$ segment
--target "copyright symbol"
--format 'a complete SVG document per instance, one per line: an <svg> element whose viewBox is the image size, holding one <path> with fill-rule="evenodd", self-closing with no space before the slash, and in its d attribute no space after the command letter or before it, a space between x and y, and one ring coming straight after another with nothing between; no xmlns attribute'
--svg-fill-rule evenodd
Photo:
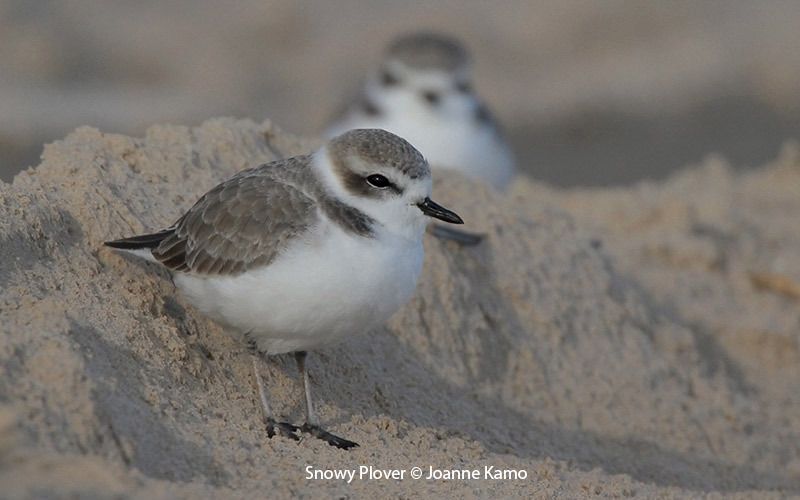
<svg viewBox="0 0 800 500"><path fill-rule="evenodd" d="M420 479L422 476L423 472L421 468L419 467L413 467L410 472L412 478L415 479Z"/></svg>

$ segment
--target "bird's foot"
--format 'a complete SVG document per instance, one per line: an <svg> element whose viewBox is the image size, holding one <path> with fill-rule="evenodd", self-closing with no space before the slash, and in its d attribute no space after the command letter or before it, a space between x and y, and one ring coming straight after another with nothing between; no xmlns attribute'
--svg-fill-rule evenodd
<svg viewBox="0 0 800 500"><path fill-rule="evenodd" d="M313 425L306 422L300 429L301 432L307 433L324 441L330 445L344 450L360 446L359 444L337 436L323 429L317 425Z"/></svg>
<svg viewBox="0 0 800 500"><path fill-rule="evenodd" d="M296 433L301 430L299 427L287 422L280 422L276 421L272 418L266 418L266 424L267 434L270 439L277 434L291 439L297 441L301 438Z"/></svg>

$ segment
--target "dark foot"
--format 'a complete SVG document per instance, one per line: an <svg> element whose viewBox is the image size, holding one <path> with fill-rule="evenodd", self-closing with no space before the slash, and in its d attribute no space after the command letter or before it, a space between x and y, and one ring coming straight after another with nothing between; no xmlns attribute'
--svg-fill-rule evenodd
<svg viewBox="0 0 800 500"><path fill-rule="evenodd" d="M479 244L485 237L485 235L481 234L462 231L452 228L435 224L431 226L430 231L432 235L440 239L453 241L462 246L473 246Z"/></svg>
<svg viewBox="0 0 800 500"><path fill-rule="evenodd" d="M257 343L253 339L249 337L249 332L244 334L246 342L247 349L250 354L256 356L260 356L260 353L258 349Z"/></svg>
<svg viewBox="0 0 800 500"><path fill-rule="evenodd" d="M323 429L317 425L313 425L306 423L300 428L300 431L310 434L328 443L329 445L337 447L341 449L348 449L358 447L359 444L334 435Z"/></svg>
<svg viewBox="0 0 800 500"><path fill-rule="evenodd" d="M296 434L301 428L287 422L278 422L271 418L266 419L266 425L268 436L270 439L276 435L276 433L299 442L300 437Z"/></svg>

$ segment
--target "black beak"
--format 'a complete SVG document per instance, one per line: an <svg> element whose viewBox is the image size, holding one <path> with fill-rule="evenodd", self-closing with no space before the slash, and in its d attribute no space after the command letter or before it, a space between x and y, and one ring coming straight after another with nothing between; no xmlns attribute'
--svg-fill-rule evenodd
<svg viewBox="0 0 800 500"><path fill-rule="evenodd" d="M439 205L427 197L423 201L417 204L420 209L425 215L436 218L449 223L458 224L463 224L464 222L457 214Z"/></svg>

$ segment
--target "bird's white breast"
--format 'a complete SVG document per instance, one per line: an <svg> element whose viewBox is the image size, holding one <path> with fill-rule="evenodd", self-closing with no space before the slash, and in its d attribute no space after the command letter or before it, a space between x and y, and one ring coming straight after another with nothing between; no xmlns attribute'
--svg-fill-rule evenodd
<svg viewBox="0 0 800 500"><path fill-rule="evenodd" d="M180 273L176 275L175 282L195 307L219 322L241 332L246 332L262 351L272 354L303 350L329 343L345 335L360 333L385 321L412 296L422 267L423 253L421 239L411 241L379 232L376 238L366 238L348 233L329 221L323 220L319 227L299 239L269 265L232 277L201 277Z"/></svg>

